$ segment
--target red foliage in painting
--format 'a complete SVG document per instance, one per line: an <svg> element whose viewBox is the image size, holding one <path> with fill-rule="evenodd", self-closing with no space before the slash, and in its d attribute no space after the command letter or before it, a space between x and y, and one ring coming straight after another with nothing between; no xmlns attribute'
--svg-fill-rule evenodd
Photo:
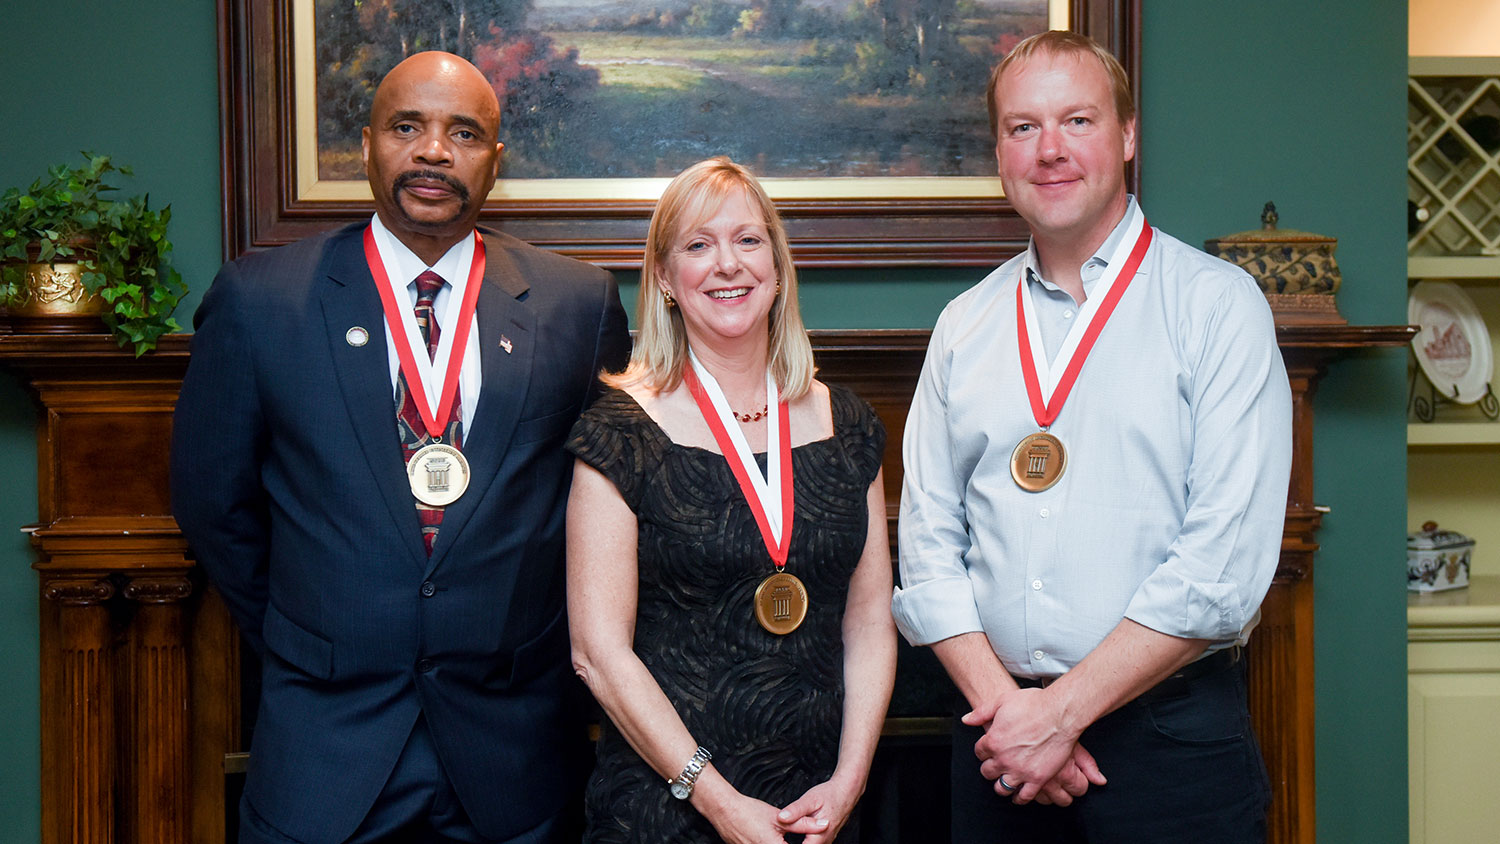
<svg viewBox="0 0 1500 844"><path fill-rule="evenodd" d="M992 48L994 55L999 58L1009 54L1025 37L1020 33L1015 31L1010 31L1001 34L997 39Z"/></svg>
<svg viewBox="0 0 1500 844"><path fill-rule="evenodd" d="M505 112L516 111L517 99L528 99L527 95L539 88L554 87L560 82L582 82L584 86L597 81L597 73L578 65L576 48L563 53L554 48L551 38L539 32L508 32L491 24L488 39L474 46L472 60L490 82Z"/></svg>

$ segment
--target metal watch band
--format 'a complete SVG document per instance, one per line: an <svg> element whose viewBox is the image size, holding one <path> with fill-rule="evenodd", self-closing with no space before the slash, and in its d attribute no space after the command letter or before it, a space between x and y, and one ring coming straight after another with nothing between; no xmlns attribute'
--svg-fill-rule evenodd
<svg viewBox="0 0 1500 844"><path fill-rule="evenodd" d="M678 799L685 800L690 797L697 779L707 762L712 758L710 752L700 745L677 778L668 781L672 795Z"/></svg>

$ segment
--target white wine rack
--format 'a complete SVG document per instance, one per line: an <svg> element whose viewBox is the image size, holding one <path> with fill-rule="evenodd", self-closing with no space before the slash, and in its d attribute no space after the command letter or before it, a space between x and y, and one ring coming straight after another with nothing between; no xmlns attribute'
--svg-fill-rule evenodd
<svg viewBox="0 0 1500 844"><path fill-rule="evenodd" d="M1485 149L1480 142L1493 139L1472 137L1462 125L1479 116L1500 120L1500 58L1410 58L1408 88L1408 198L1424 211L1426 219L1408 238L1411 277L1500 275L1500 148Z"/></svg>

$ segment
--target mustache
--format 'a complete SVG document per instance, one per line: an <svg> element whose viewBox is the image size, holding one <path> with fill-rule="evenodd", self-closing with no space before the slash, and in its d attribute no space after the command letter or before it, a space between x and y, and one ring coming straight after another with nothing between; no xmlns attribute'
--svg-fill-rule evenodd
<svg viewBox="0 0 1500 844"><path fill-rule="evenodd" d="M468 203L470 196L469 189L462 183L445 173L434 170L415 170L402 173L395 180L392 187L393 197L413 181L420 180L439 181L454 191L458 196L462 203Z"/></svg>

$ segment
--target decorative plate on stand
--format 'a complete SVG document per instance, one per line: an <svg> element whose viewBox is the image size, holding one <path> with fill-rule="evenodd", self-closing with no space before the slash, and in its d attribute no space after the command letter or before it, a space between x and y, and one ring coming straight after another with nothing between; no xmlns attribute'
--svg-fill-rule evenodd
<svg viewBox="0 0 1500 844"><path fill-rule="evenodd" d="M1472 404L1481 400L1490 392L1489 384L1493 376L1493 360L1489 331L1471 298L1457 285L1450 282L1421 281L1412 288L1408 304L1408 321L1421 329L1412 341L1413 352L1424 375L1445 398L1458 403Z"/></svg>

